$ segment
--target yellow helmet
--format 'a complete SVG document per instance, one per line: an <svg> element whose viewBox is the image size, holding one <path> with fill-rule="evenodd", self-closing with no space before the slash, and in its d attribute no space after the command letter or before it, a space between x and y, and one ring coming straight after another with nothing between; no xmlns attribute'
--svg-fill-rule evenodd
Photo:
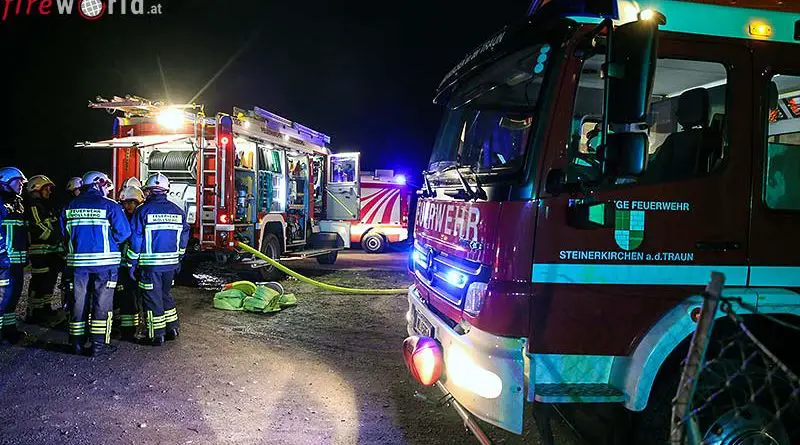
<svg viewBox="0 0 800 445"><path fill-rule="evenodd" d="M41 191L44 187L49 186L56 186L47 176L41 175L35 175L27 182L26 187L27 192L29 193Z"/></svg>
<svg viewBox="0 0 800 445"><path fill-rule="evenodd" d="M122 202L130 200L136 201L140 203L144 202L144 196L142 191L139 187L133 186L125 186L121 191L119 197L119 201Z"/></svg>

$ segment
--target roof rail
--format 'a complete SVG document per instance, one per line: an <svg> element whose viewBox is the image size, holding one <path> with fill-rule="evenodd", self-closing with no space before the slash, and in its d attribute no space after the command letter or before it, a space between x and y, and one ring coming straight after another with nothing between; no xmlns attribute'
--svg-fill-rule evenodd
<svg viewBox="0 0 800 445"><path fill-rule="evenodd" d="M264 123L267 128L289 135L319 146L326 147L330 144L331 138L326 134L319 132L259 107L255 107L252 111L234 108L234 115L240 119L247 117Z"/></svg>

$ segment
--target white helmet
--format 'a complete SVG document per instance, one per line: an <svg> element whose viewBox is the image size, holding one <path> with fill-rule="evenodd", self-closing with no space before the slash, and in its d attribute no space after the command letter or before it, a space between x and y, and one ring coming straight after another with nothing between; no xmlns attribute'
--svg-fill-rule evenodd
<svg viewBox="0 0 800 445"><path fill-rule="evenodd" d="M105 195L107 195L113 184L109 177L105 173L94 171L90 171L85 174L82 179L83 186L95 186L99 190Z"/></svg>
<svg viewBox="0 0 800 445"><path fill-rule="evenodd" d="M142 191L139 187L133 186L125 186L121 191L119 197L119 201L122 202L132 200L141 203L144 201L144 195Z"/></svg>
<svg viewBox="0 0 800 445"><path fill-rule="evenodd" d="M13 180L17 179L21 180L23 184L27 182L27 178L25 176L18 168L12 167L4 167L0 169L0 188L8 192L19 193L8 186Z"/></svg>
<svg viewBox="0 0 800 445"><path fill-rule="evenodd" d="M66 186L66 190L70 192L74 192L75 190L80 188L83 185L82 178L78 177L73 177L68 181Z"/></svg>
<svg viewBox="0 0 800 445"><path fill-rule="evenodd" d="M151 192L160 192L165 193L169 191L170 185L170 181L166 176L161 173L157 173L150 176L146 181L143 188Z"/></svg>
<svg viewBox="0 0 800 445"><path fill-rule="evenodd" d="M122 183L122 187L123 189L130 186L136 187L140 189L142 188L142 184L140 180L138 178L134 177L130 177Z"/></svg>

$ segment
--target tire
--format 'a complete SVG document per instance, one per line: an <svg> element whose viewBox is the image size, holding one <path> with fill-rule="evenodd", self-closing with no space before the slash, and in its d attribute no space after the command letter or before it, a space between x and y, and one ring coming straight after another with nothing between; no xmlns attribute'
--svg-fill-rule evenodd
<svg viewBox="0 0 800 445"><path fill-rule="evenodd" d="M795 402L778 420L774 418L776 400L779 405L786 403L794 387L780 373L770 376L763 364L754 359L742 373L741 368L742 354L749 355L751 351L733 347L724 351L720 346L738 330L724 321L717 321L705 359L714 358L707 363L696 384L695 404L708 403L695 416L704 443L727 444L752 442L738 442L754 431L763 431L770 435L775 444L782 445L800 443L800 430L795 426L800 424L800 410ZM632 443L640 444L660 444L669 443L672 400L675 396L680 379L681 366L673 361L656 380L646 410L634 416ZM767 344L782 344L770 340L775 338L760 331L755 323L749 327ZM752 388L770 387L760 393L751 400ZM721 388L725 390L711 401L710 396Z"/></svg>
<svg viewBox="0 0 800 445"><path fill-rule="evenodd" d="M281 249L280 247L280 243L276 235L267 232L264 236L261 248L261 252L271 258L276 260L280 258ZM284 274L274 266L268 265L258 269L262 279L266 281L276 281L283 278Z"/></svg>
<svg viewBox="0 0 800 445"><path fill-rule="evenodd" d="M365 252L375 254L384 252L386 248L387 242L383 235L379 234L369 234L361 240L361 244L362 248Z"/></svg>
<svg viewBox="0 0 800 445"><path fill-rule="evenodd" d="M338 255L338 251L334 251L324 255L318 256L316 258L319 264L326 265L331 265L335 263L337 259Z"/></svg>

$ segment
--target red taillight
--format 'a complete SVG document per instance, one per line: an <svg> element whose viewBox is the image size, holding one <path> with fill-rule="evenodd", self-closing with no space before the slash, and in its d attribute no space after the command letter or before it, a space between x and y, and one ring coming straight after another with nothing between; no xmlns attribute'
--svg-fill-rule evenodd
<svg viewBox="0 0 800 445"><path fill-rule="evenodd" d="M227 214L224 213L219 215L219 222L222 224L228 224L230 221L230 216Z"/></svg>
<svg viewBox="0 0 800 445"><path fill-rule="evenodd" d="M428 337L413 336L407 338L403 344L404 361L413 377L424 386L432 386L440 379L443 368L443 355L441 346L435 339Z"/></svg>

